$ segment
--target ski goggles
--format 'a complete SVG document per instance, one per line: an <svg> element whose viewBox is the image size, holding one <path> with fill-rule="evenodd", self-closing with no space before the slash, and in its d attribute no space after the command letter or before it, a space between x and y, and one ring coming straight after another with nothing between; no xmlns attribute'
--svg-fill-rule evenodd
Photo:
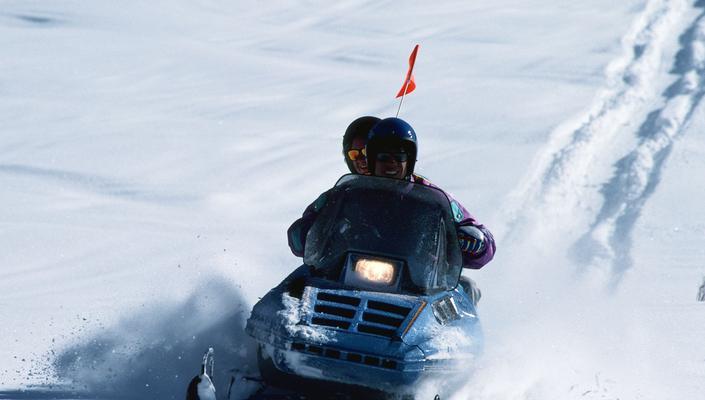
<svg viewBox="0 0 705 400"><path fill-rule="evenodd" d="M382 162L390 162L393 160L397 162L406 162L408 159L408 154L406 153L378 153L376 157L376 160Z"/></svg>
<svg viewBox="0 0 705 400"><path fill-rule="evenodd" d="M367 149L364 148L360 149L352 149L347 151L347 156L351 161L355 161L359 159L363 159L366 158L366 150Z"/></svg>

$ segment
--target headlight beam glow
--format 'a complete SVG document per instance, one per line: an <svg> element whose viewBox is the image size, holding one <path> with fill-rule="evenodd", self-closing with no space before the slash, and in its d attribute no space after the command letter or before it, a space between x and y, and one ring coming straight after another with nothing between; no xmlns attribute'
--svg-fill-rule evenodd
<svg viewBox="0 0 705 400"><path fill-rule="evenodd" d="M394 281L395 271L394 264L385 261L361 258L355 262L355 273L362 279L371 282L388 285Z"/></svg>

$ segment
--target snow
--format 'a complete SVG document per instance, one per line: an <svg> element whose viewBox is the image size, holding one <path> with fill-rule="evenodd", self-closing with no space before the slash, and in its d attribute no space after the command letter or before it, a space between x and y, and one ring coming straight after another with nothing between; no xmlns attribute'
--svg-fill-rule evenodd
<svg viewBox="0 0 705 400"><path fill-rule="evenodd" d="M467 358L471 359L475 356L472 354L458 354L463 349L470 349L473 343L473 338L464 334L462 329L455 327L447 327L447 329L438 328L429 342L429 347L439 349L438 352L428 357L428 359L439 360L450 360L460 358ZM468 364L473 361L467 360Z"/></svg>
<svg viewBox="0 0 705 400"><path fill-rule="evenodd" d="M301 324L302 316L312 313L309 290L304 290L304 295L302 300L292 297L286 292L282 294L282 303L285 309L278 312L286 323L285 326L286 329L292 337L298 337L309 342L324 344L336 341L333 331L322 329L318 327L305 325Z"/></svg>
<svg viewBox="0 0 705 400"><path fill-rule="evenodd" d="M705 273L705 111L705 3L693 0L560 1L519 0L383 3L370 1L253 3L216 0L135 2L6 0L0 12L0 294L0 390L13 392L36 385L61 383L99 397L181 399L204 351L213 345L218 361L213 379L220 394L228 383L229 367L245 374L255 371L254 348L242 329L252 304L301 263L288 250L284 231L306 206L346 171L340 152L340 139L347 124L360 115L392 116L410 50L421 44L415 71L417 90L406 98L400 115L414 126L421 141L418 171L449 191L494 232L498 241L497 258L483 270L466 272L484 291L478 310L485 330L486 353L456 399L699 399L705 391L705 308L696 298Z"/></svg>

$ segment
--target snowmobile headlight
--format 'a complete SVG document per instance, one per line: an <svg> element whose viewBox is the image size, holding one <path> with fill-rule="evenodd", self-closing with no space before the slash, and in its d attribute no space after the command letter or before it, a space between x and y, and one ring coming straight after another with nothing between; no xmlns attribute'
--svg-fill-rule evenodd
<svg viewBox="0 0 705 400"><path fill-rule="evenodd" d="M403 266L403 262L395 260L368 256L361 254L349 254L346 264L344 282L347 285L353 286L361 289L382 290L386 291L391 290L398 286L400 273Z"/></svg>
<svg viewBox="0 0 705 400"><path fill-rule="evenodd" d="M395 274L395 266L393 263L381 260L363 258L359 258L355 263L354 269L357 276L361 279L376 283L387 285L391 284L394 280Z"/></svg>

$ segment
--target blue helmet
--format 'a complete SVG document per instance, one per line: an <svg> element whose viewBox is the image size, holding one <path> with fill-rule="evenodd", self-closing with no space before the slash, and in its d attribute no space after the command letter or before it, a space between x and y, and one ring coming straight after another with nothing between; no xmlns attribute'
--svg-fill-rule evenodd
<svg viewBox="0 0 705 400"><path fill-rule="evenodd" d="M373 126L369 133L366 149L369 170L374 172L376 159L378 153L388 151L392 152L397 151L402 151L408 154L406 177L411 176L413 172L417 156L417 138L414 129L406 122L400 118L390 117L382 120Z"/></svg>

